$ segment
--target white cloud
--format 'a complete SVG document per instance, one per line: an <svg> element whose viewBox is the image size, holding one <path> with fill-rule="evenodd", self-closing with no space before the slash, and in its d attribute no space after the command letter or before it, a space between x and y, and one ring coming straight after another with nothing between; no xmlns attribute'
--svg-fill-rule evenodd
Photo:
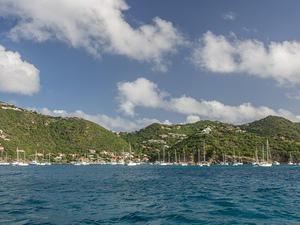
<svg viewBox="0 0 300 225"><path fill-rule="evenodd" d="M269 115L274 115L283 116L294 121L300 121L300 117L284 109L275 110L265 106L256 107L249 103L245 103L235 106L226 105L218 101L211 101L203 100L199 101L191 97L183 96L177 98L169 96L166 92L161 92L156 84L144 78L140 78L133 82L118 83L119 89L120 109L127 114L134 115L134 111L136 107L141 107L158 109L162 109L171 112L175 112L183 115L187 115L187 122L196 121L200 119L200 117L205 117L211 119L234 123L242 123L265 117ZM130 105L130 110L126 107L122 107ZM141 93L145 90L145 94Z"/></svg>
<svg viewBox="0 0 300 225"><path fill-rule="evenodd" d="M40 86L39 77L39 70L33 65L27 62L22 60L20 54L17 52L7 51L4 47L0 45L0 92L14 93L26 95L31 95L39 91Z"/></svg>
<svg viewBox="0 0 300 225"><path fill-rule="evenodd" d="M172 23L157 17L153 18L153 24L148 24L135 28L126 22L123 12L129 9L129 7L124 0L53 0L49 1L31 0L30 3L26 0L20 0L12 2L11 0L0 0L0 15L6 17L13 17L19 19L16 26L10 30L9 35L12 39L17 40L23 38L41 42L52 39L56 39L67 43L73 47L86 49L89 53L98 56L104 52L114 54L123 55L136 60L150 62L154 63L159 70L166 70L166 63L163 59L165 55L176 52L176 48L185 43L184 38L173 25Z"/></svg>
<svg viewBox="0 0 300 225"><path fill-rule="evenodd" d="M186 122L187 123L194 123L200 121L200 117L196 115L189 115L188 117L187 115Z"/></svg>
<svg viewBox="0 0 300 225"><path fill-rule="evenodd" d="M136 106L150 107L154 108L158 108L163 107L164 102L163 101L164 97L166 97L168 93L163 92L158 89L157 85L150 81L144 78L140 78L133 82L122 82L118 83L119 99L121 103L120 106L120 110L126 113L127 115L134 116L134 110Z"/></svg>
<svg viewBox="0 0 300 225"><path fill-rule="evenodd" d="M192 62L197 66L208 71L220 73L233 73L242 72L262 78L271 78L275 80L280 84L300 84L300 42L295 41L271 42L266 46L261 42L257 40L239 40L235 39L231 41L222 35L217 36L208 30L200 41L200 45L193 52Z"/></svg>
<svg viewBox="0 0 300 225"><path fill-rule="evenodd" d="M235 20L236 18L236 14L235 13L230 11L231 12L228 12L222 15L222 18L225 20Z"/></svg>
<svg viewBox="0 0 300 225"><path fill-rule="evenodd" d="M88 114L81 110L77 110L74 112L68 112L64 110L50 110L46 108L42 108L42 109L35 110L37 109L31 109L46 115L54 116L59 117L57 116L64 117L77 117L85 119L96 123L106 128L107 129L117 131L121 130L122 131L128 131L137 130L141 128L145 127L153 123L161 123L159 120L155 119L144 118L132 120L125 119L120 117L110 117L106 115L102 114L98 114L94 115Z"/></svg>

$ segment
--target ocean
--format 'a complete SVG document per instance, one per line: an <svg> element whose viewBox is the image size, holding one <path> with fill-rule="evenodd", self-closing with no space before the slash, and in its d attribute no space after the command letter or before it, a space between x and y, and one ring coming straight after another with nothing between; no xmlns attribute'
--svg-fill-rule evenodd
<svg viewBox="0 0 300 225"><path fill-rule="evenodd" d="M32 166L24 167L4 166L0 167L0 224L300 224L300 166L276 166L265 168L248 166L230 167L220 166L202 167L190 166L186 167L174 166L137 166L133 167L93 165L88 166L54 165L52 166Z"/></svg>

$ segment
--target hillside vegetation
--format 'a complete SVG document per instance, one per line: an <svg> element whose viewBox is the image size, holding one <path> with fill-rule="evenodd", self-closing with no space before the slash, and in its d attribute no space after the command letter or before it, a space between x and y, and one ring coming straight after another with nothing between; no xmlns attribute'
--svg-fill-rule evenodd
<svg viewBox="0 0 300 225"><path fill-rule="evenodd" d="M16 148L24 149L29 156L36 152L72 154L83 155L87 155L90 150L96 150L96 153L105 150L119 153L124 150L128 152L130 143L134 152L139 155L142 153L148 155L151 162L162 158L165 150L165 160L174 161L176 152L177 159L182 158L185 154L187 161L197 161L198 157L203 160L205 150L206 159L212 162L220 162L223 158L223 154L230 161L238 158L248 162L252 161L257 150L258 157L262 159L262 150L266 148L267 139L271 150L272 159L282 162L287 162L291 154L295 162L300 160L300 124L292 122L282 117L270 116L260 120L238 126L230 124L207 120L189 124L166 125L155 123L138 131L132 132L122 132L118 135L92 122L78 118L51 117L3 103L0 103L0 144L14 159L16 155Z"/></svg>
<svg viewBox="0 0 300 225"><path fill-rule="evenodd" d="M262 149L266 149L267 139L271 150L272 159L283 162L288 162L290 153L295 161L300 160L300 156L299 152L300 146L300 127L298 123L294 123L282 117L270 116L260 120L239 126L215 121L200 121L192 124L178 125L171 125L153 124L139 131L131 133L122 133L121 136L126 140L134 145L136 149L140 149L140 151L147 152L152 160L162 159L162 153L165 148L166 161L169 154L170 161L174 160L176 151L177 157L183 159L183 153L185 152L187 160L197 161L198 157L198 153L200 150L200 158L202 161L205 148L206 158L213 162L220 162L225 154L227 159L231 160L239 158L249 162L253 160L256 150L259 158L262 158Z"/></svg>
<svg viewBox="0 0 300 225"><path fill-rule="evenodd" d="M88 153L90 149L97 150L101 150L120 151L129 148L128 144L114 133L109 131L97 124L83 119L75 118L52 117L44 115L18 108L14 106L1 103L0 106L0 142L1 144L9 154L15 156L17 147L26 150L26 154L33 154L35 151L40 152L63 153L67 154L71 153L75 153L83 155Z"/></svg>

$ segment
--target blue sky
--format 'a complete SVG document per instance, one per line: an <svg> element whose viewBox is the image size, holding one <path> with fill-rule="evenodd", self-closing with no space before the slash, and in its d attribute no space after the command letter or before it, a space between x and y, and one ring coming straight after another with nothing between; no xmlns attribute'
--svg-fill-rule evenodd
<svg viewBox="0 0 300 225"><path fill-rule="evenodd" d="M43 1L31 0L29 5L27 0L0 0L0 91L1 101L12 103L25 108L34 109L42 113L57 116L77 116L96 122L109 129L117 131L135 130L155 122L168 123L180 123L193 122L204 119L216 120L238 124L259 119L271 114L285 117L293 121L300 121L300 90L300 33L298 26L300 5L300 1L249 1L216 1L143 0L79 0L75 1L61 0Z"/></svg>

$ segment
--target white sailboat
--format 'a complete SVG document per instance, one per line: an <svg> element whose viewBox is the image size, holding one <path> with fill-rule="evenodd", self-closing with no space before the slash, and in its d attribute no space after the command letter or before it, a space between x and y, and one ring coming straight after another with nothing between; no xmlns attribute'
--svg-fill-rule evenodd
<svg viewBox="0 0 300 225"><path fill-rule="evenodd" d="M204 166L208 166L208 168L211 164L207 161L206 160L206 144L204 140L203 151L203 160L202 165Z"/></svg>
<svg viewBox="0 0 300 225"><path fill-rule="evenodd" d="M136 163L132 161L131 148L131 144L130 146L130 158L129 162L128 162L124 165L129 166L137 166L137 163Z"/></svg>
<svg viewBox="0 0 300 225"><path fill-rule="evenodd" d="M232 165L235 166L239 166L240 165L238 161L236 160L235 153L235 149L233 153L233 158L234 160Z"/></svg>
<svg viewBox="0 0 300 225"><path fill-rule="evenodd" d="M165 147L163 147L163 161L161 162L160 163L161 166L167 166L168 165L165 160Z"/></svg>
<svg viewBox="0 0 300 225"><path fill-rule="evenodd" d="M289 160L288 165L294 165L291 153L290 152L290 156Z"/></svg>
<svg viewBox="0 0 300 225"><path fill-rule="evenodd" d="M187 162L186 164L185 150L186 149L183 149L184 157L184 161L180 163L182 164L179 165L184 166L188 166Z"/></svg>
<svg viewBox="0 0 300 225"><path fill-rule="evenodd" d="M6 166L11 164L9 162L8 164L7 157L7 152L5 152L6 154L6 159L4 162L3 158L3 154L4 148L3 146L1 149L1 157L0 166Z"/></svg>
<svg viewBox="0 0 300 225"><path fill-rule="evenodd" d="M48 156L48 162L44 163L47 165L52 165L51 160L50 156L51 158L51 153L49 153Z"/></svg>
<svg viewBox="0 0 300 225"><path fill-rule="evenodd" d="M221 165L226 166L230 165L229 164L226 159L226 155L223 151L223 161L219 164Z"/></svg>
<svg viewBox="0 0 300 225"><path fill-rule="evenodd" d="M178 165L177 156L177 155L176 148L174 153L175 155L174 156L174 160L173 165Z"/></svg>
<svg viewBox="0 0 300 225"><path fill-rule="evenodd" d="M259 162L257 151L257 147L256 146L255 157L255 161L252 162L253 167L254 166L258 166Z"/></svg>
<svg viewBox="0 0 300 225"><path fill-rule="evenodd" d="M23 161L20 161L18 164L18 166L29 166L29 163L26 162L26 154L25 150L22 150L23 154L24 152L23 157L24 155Z"/></svg>
<svg viewBox="0 0 300 225"><path fill-rule="evenodd" d="M262 154L263 158L262 160L258 165L258 166L263 167L271 167L272 165L272 164L269 160L269 147L268 138L267 141L267 152L266 150L267 156L267 161L265 161L264 156L264 147L262 147Z"/></svg>
<svg viewBox="0 0 300 225"><path fill-rule="evenodd" d="M198 147L198 159L197 166L198 166L202 167L203 165L201 161L199 160L201 160L200 157L200 151Z"/></svg>

